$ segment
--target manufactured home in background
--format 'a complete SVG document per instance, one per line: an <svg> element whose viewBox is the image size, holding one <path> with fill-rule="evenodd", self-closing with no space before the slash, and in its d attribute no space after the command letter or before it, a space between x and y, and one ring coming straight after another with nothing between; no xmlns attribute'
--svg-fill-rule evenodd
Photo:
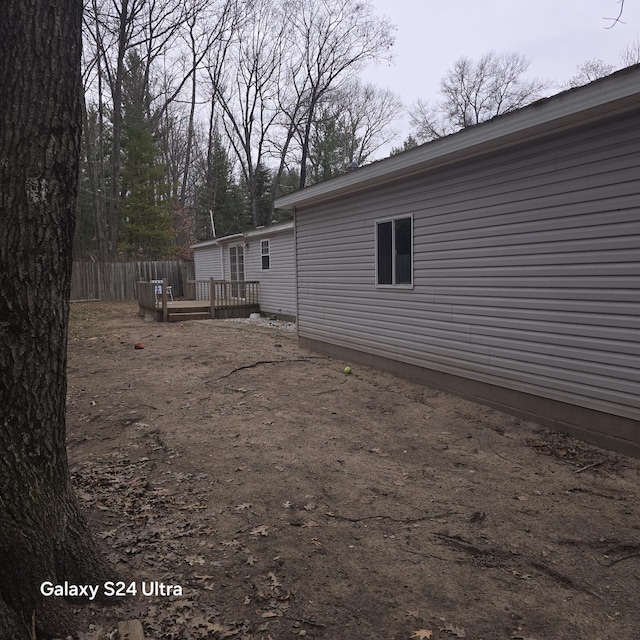
<svg viewBox="0 0 640 640"><path fill-rule="evenodd" d="M195 268L195 280L202 281L212 278L218 281L257 281L259 288L259 304L261 313L286 320L296 320L296 285L294 239L294 222L288 222L260 228L242 233L202 242L192 245Z"/></svg>
<svg viewBox="0 0 640 640"><path fill-rule="evenodd" d="M301 345L350 361L371 365L564 430L597 444L640 456L640 67L635 66L350 173L277 199L275 207L295 210L298 332Z"/></svg>

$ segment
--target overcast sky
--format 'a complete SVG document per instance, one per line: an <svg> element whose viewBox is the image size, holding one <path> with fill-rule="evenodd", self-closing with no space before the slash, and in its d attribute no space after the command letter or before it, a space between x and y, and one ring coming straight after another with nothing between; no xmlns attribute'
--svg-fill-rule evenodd
<svg viewBox="0 0 640 640"><path fill-rule="evenodd" d="M408 107L418 98L434 101L438 99L438 82L455 60L463 55L475 59L492 49L497 52L516 51L529 57L531 64L527 75L541 77L560 85L574 75L576 66L588 59L598 58L617 66L623 48L640 36L640 1L626 0L621 24L605 29L612 23L602 18L617 16L620 6L616 0L371 0L377 13L387 17L397 26L394 61L390 66L378 65L366 71L364 77L368 82L394 90ZM406 122L399 125L405 138L409 127ZM549 95L561 90L559 86L549 91Z"/></svg>

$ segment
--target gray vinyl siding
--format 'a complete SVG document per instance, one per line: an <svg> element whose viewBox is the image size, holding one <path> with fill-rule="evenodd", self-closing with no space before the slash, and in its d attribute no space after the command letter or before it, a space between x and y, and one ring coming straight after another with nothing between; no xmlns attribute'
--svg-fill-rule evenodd
<svg viewBox="0 0 640 640"><path fill-rule="evenodd" d="M259 281L259 296L261 312L270 315L276 315L296 316L296 282L294 234L292 228L287 231L270 235L263 235L247 238L249 245L245 253L245 263L247 271L247 279ZM270 270L262 270L261 251L261 240L270 240Z"/></svg>
<svg viewBox="0 0 640 640"><path fill-rule="evenodd" d="M640 416L640 121L638 112L604 124L599 124L406 179L356 195L297 209L296 218L298 281L298 330L300 336L451 374L637 420ZM413 215L413 289L375 288L375 221L388 216Z"/></svg>
<svg viewBox="0 0 640 640"><path fill-rule="evenodd" d="M194 256L196 279L205 279L212 278L229 281L231 272L229 247L244 243L245 280L259 281L259 299L261 312L271 315L296 316L296 283L294 235L293 226L281 230L273 230L269 228L249 232L243 237L235 238L231 241L209 246L194 246ZM261 270L261 251L260 242L264 239L270 240L270 270Z"/></svg>
<svg viewBox="0 0 640 640"><path fill-rule="evenodd" d="M215 245L213 246L203 247L194 249L195 278L199 280L211 278L219 279L223 279L222 273L221 258L222 247Z"/></svg>

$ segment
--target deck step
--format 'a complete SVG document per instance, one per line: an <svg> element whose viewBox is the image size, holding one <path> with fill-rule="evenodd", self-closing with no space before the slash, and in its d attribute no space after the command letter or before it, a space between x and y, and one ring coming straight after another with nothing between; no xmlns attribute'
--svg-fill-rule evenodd
<svg viewBox="0 0 640 640"><path fill-rule="evenodd" d="M168 322L179 322L191 320L211 319L210 311L190 311L188 312L173 312L168 314Z"/></svg>

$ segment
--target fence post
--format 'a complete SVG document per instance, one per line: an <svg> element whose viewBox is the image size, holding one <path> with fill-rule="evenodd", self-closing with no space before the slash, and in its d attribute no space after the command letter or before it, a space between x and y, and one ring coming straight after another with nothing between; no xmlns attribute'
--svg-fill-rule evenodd
<svg viewBox="0 0 640 640"><path fill-rule="evenodd" d="M167 322L168 320L167 292L167 279L163 277L162 282L162 308L163 322Z"/></svg>

